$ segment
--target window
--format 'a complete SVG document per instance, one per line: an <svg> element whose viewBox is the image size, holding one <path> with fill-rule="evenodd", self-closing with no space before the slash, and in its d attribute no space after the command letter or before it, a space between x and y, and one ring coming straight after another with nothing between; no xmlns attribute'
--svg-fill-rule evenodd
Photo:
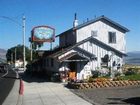
<svg viewBox="0 0 140 105"><path fill-rule="evenodd" d="M116 32L110 32L108 33L109 43L116 43Z"/></svg>
<svg viewBox="0 0 140 105"><path fill-rule="evenodd" d="M91 36L96 37L97 37L97 31L92 30L91 32Z"/></svg>

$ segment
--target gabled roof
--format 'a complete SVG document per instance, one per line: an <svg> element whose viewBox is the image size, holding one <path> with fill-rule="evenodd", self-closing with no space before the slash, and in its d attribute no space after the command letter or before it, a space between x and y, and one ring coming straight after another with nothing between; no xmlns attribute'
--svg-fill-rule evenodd
<svg viewBox="0 0 140 105"><path fill-rule="evenodd" d="M53 57L54 58L63 54L67 52L68 51L69 51L78 46L88 41L89 41L90 37L87 38L71 46L67 47L63 49L63 48L58 51L57 52L50 55L49 56L49 57Z"/></svg>
<svg viewBox="0 0 140 105"><path fill-rule="evenodd" d="M108 18L103 15L101 16L96 18L88 21L82 24L80 24L76 27L75 28L71 28L60 34L55 37L57 37L67 32L72 31L78 29L79 29L86 26L96 22L99 21L101 21L119 30L121 30L119 31L126 33L124 32L129 32L130 30L116 22Z"/></svg>
<svg viewBox="0 0 140 105"><path fill-rule="evenodd" d="M130 30L125 27L119 24L108 18L103 15L99 17L92 20L86 22L77 26L76 28L75 26L75 29L79 29L93 23L99 21L101 21L113 27L118 29L123 32L130 32L128 31Z"/></svg>
<svg viewBox="0 0 140 105"><path fill-rule="evenodd" d="M48 56L54 58L55 58L73 49L84 43L88 41L92 41L97 44L101 47L103 47L107 49L108 51L112 51L117 54L124 56L126 56L126 54L121 52L118 50L117 50L114 48L106 44L91 36L92 37L89 37L79 42L74 45L68 47L60 50Z"/></svg>
<svg viewBox="0 0 140 105"><path fill-rule="evenodd" d="M72 60L78 61L77 60L79 61L80 59L88 61L88 60L90 60L85 57L81 55L77 52L72 52L67 55L59 59L59 62L66 61L71 61L69 60L73 61Z"/></svg>

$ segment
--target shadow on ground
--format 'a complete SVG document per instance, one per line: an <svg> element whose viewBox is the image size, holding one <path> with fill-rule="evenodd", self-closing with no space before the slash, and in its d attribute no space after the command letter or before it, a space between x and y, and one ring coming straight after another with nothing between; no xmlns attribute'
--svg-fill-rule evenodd
<svg viewBox="0 0 140 105"><path fill-rule="evenodd" d="M19 73L20 78L22 78L22 80L23 80L30 83L31 82L40 82L38 83L43 82L50 82L50 80L41 75L37 75L25 72L23 73Z"/></svg>
<svg viewBox="0 0 140 105"><path fill-rule="evenodd" d="M125 99L121 98L108 98L108 100L111 100L114 101L107 104L115 104L113 105L117 104L120 105L121 104L125 104L136 105L140 105L140 97L133 97Z"/></svg>
<svg viewBox="0 0 140 105"><path fill-rule="evenodd" d="M22 80L26 81L27 82L31 83L31 82L38 82L38 83L41 83L41 82L53 82L50 80L50 78L47 77L46 75L43 74L31 74L32 73L24 72L24 73L19 73L20 78L22 78ZM60 82L60 81L55 81L55 82ZM54 82L54 81L53 81Z"/></svg>
<svg viewBox="0 0 140 105"><path fill-rule="evenodd" d="M140 97L134 97L130 98L123 100L124 102L129 103L133 105L140 105Z"/></svg>

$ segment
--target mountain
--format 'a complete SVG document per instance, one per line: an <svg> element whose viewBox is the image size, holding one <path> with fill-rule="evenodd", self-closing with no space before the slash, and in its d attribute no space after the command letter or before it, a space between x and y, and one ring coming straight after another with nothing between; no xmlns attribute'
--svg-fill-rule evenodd
<svg viewBox="0 0 140 105"><path fill-rule="evenodd" d="M0 58L6 60L6 53L7 51L3 49L0 48Z"/></svg>
<svg viewBox="0 0 140 105"><path fill-rule="evenodd" d="M140 65L140 51L135 51L131 52L128 52L127 55L128 55L125 59L126 64Z"/></svg>

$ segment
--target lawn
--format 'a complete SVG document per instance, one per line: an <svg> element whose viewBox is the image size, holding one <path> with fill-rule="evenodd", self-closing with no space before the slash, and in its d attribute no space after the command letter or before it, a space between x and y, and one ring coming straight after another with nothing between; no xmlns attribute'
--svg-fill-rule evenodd
<svg viewBox="0 0 140 105"><path fill-rule="evenodd" d="M118 77L122 80L140 80L140 74L134 74L132 75L122 76Z"/></svg>

